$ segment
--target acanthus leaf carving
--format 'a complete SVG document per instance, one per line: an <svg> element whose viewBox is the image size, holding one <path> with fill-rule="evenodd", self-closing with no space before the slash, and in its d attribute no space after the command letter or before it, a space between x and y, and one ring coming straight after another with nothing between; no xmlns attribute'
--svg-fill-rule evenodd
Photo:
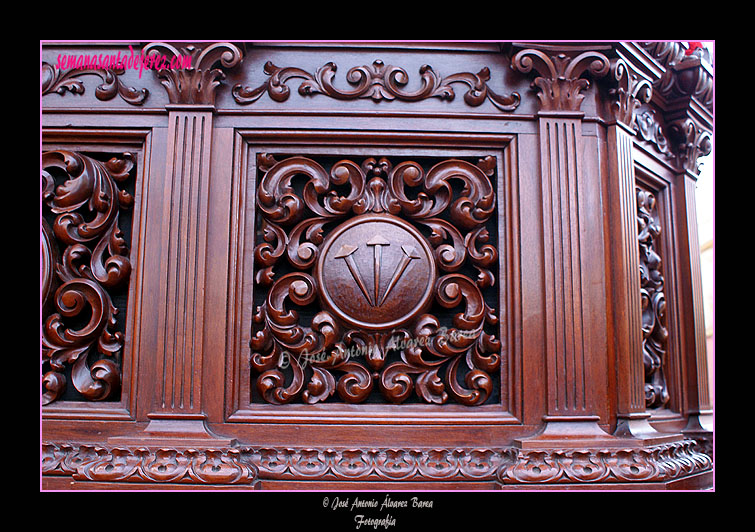
<svg viewBox="0 0 755 532"><path fill-rule="evenodd" d="M541 50L533 49L525 49L516 53L512 59L511 66L514 70L527 74L533 70L539 74L532 82L533 87L537 87L541 111L579 111L585 96L582 92L591 85L582 75L588 73L594 78L601 78L608 74L610 69L610 63L607 57L600 53L591 51L584 52L573 58L562 53L554 56L550 56Z"/></svg>
<svg viewBox="0 0 755 532"><path fill-rule="evenodd" d="M147 57L153 53L161 54L174 58L190 58L190 66L182 68L162 68L155 71L166 91L171 104L195 104L214 105L217 87L222 83L226 75L223 69L230 69L241 63L243 56L242 50L232 43L225 42L215 43L204 46L190 44L178 48L170 43L156 42L145 46L142 51L142 56Z"/></svg>

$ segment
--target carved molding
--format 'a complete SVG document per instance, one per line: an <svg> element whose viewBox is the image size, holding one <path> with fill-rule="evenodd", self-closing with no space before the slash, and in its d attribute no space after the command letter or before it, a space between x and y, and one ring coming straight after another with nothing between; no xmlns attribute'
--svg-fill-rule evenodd
<svg viewBox="0 0 755 532"><path fill-rule="evenodd" d="M485 328L495 329L499 318L483 297L482 290L496 281L497 248L487 243L489 234L484 225L496 209L496 196L490 180L495 168L495 157L485 157L476 164L456 159L444 159L428 169L409 159L395 165L386 158L367 158L360 164L344 158L328 170L310 158L295 155L279 161L267 154L258 155L258 169L264 173L256 192L263 239L254 249L257 284L267 288L267 297L255 312L250 364L257 376L256 389L266 402L281 404L300 399L309 404L321 402L337 393L341 400L352 403L364 402L375 387L389 402L403 403L415 392L424 403L459 402L466 405L482 404L491 396L494 374L500 369L500 340ZM285 302L301 307L319 303L309 326L299 324L299 313ZM447 328L429 309L434 302L441 310L461 308ZM293 176L306 178L301 197L291 185ZM295 271L276 278L279 263L286 260ZM465 264L479 273L474 280L459 271ZM347 196L335 191L347 182L350 188ZM459 193L452 191L455 180L465 186ZM312 369L308 383L305 368ZM401 358L391 362L391 353Z"/></svg>
<svg viewBox="0 0 755 532"><path fill-rule="evenodd" d="M171 44L162 42L149 43L143 48L142 53L145 57L151 54L156 53L175 58L186 56L191 57L191 67L178 69L165 68L155 71L166 91L171 104L195 104L214 105L217 88L225 77L224 69L230 69L241 63L243 56L242 50L232 43L224 42L201 46L191 44L177 48ZM215 67L220 62L220 68Z"/></svg>
<svg viewBox="0 0 755 532"><path fill-rule="evenodd" d="M543 51L535 49L525 49L516 53L512 59L511 66L514 70L526 74L533 70L540 75L532 81L532 86L537 88L541 111L579 111L583 100L585 96L582 92L590 86L590 82L581 76L586 73L597 79L608 75L611 66L607 57L599 52L587 51L573 57L562 54L550 56Z"/></svg>
<svg viewBox="0 0 755 532"><path fill-rule="evenodd" d="M69 151L60 150L42 153L42 200L45 211L57 215L51 225L42 220L43 323L42 338L43 368L48 368L43 377L43 404L49 404L61 396L66 388L65 365L72 365L71 377L75 388L88 400L104 400L117 394L120 387L120 368L117 361L124 344L124 335L115 328L117 310L112 302L110 291L127 283L131 270L128 247L119 226L119 211L132 207L133 197L117 185L130 177L136 159L129 153L103 163L84 155ZM90 365L88 360L93 356L98 360Z"/></svg>
<svg viewBox="0 0 755 532"><path fill-rule="evenodd" d="M713 464L708 456L697 451L693 439L640 449L633 448L617 449L534 450L528 451L518 451L514 461L498 469L497 477L504 484L510 483L541 484L663 482L711 469Z"/></svg>
<svg viewBox="0 0 755 532"><path fill-rule="evenodd" d="M241 459L241 452L236 449L205 449L201 450L164 448L157 449L137 448L133 449L120 447L108 448L100 446L57 444L44 443L42 447L42 475L70 475L77 480L112 482L213 484L253 484L257 477L257 469L250 463Z"/></svg>
<svg viewBox="0 0 755 532"><path fill-rule="evenodd" d="M125 72L125 68L114 68L110 69L98 68L77 68L62 70L56 66L42 61L41 67L42 71L42 96L52 93L64 95L67 91L73 94L82 94L86 91L83 82L78 78L82 76L95 75L101 78L103 83L97 86L95 93L96 98L103 101L111 100L117 95L131 105L142 105L147 99L149 92L146 88L138 89L125 86L118 77Z"/></svg>
<svg viewBox="0 0 755 532"><path fill-rule="evenodd" d="M495 448L378 448L362 449L246 447L199 450L129 448L47 443L42 444L42 475L71 475L74 479L109 482L191 483L196 484L251 484L260 479L290 480L477 481L498 481L504 484L591 484L664 482L711 469L713 464L708 456L697 451L693 439L648 448L524 450L511 447Z"/></svg>
<svg viewBox="0 0 755 532"><path fill-rule="evenodd" d="M246 105L256 102L266 92L276 103L289 99L290 89L286 84L289 79L300 78L305 80L299 85L298 92L303 96L322 94L340 100L349 100L369 98L376 102L384 100L419 101L429 98L436 98L449 101L454 99L455 95L452 85L456 83L466 84L469 88L464 95L464 100L469 106L477 107L487 100L503 111L514 111L520 103L520 95L515 92L508 96L497 95L487 84L490 79L490 71L486 66L476 74L465 72L442 77L428 65L423 65L419 71L422 84L420 88L411 92L404 89L410 78L403 68L385 64L380 60L375 60L372 65L353 67L347 72L346 80L352 87L348 89L340 89L333 84L337 68L336 64L329 62L321 67L313 74L296 67L281 68L268 61L264 66L264 71L269 77L266 81L257 87L239 85L234 86L232 92L234 100L239 104Z"/></svg>

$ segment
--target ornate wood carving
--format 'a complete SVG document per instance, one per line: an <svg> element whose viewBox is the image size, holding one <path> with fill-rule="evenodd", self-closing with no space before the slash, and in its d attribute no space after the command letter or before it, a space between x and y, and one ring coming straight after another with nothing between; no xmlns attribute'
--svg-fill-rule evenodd
<svg viewBox="0 0 755 532"><path fill-rule="evenodd" d="M70 151L60 150L43 153L42 158L42 200L45 210L55 216L51 225L42 220L42 270L43 330L42 339L43 371L43 404L49 404L61 396L67 384L64 372L66 365L72 365L71 378L74 388L89 400L102 400L117 396L120 386L119 356L123 347L124 335L115 328L117 310L111 299L111 290L127 284L131 269L128 247L119 225L119 211L132 207L133 197L117 185L128 178L136 160L130 153L103 163L88 156Z"/></svg>
<svg viewBox="0 0 755 532"><path fill-rule="evenodd" d="M551 57L541 50L527 49L516 53L512 59L511 66L514 70L524 73L528 73L534 69L540 75L533 80L532 85L538 89L537 95L540 101L541 111L578 111L585 96L582 92L590 86L589 81L581 76L587 72L596 79L608 75L610 68L610 63L606 56L598 52L588 51L571 58L563 53Z"/></svg>
<svg viewBox="0 0 755 532"><path fill-rule="evenodd" d="M666 304L661 256L656 249L661 230L654 193L638 188L636 192L638 225L638 236L640 255L640 284L642 316L642 339L645 374L645 399L647 408L658 408L663 406L670 400L664 373L668 348L668 331L666 323Z"/></svg>
<svg viewBox="0 0 755 532"><path fill-rule="evenodd" d="M158 53L171 57L191 56L191 67L178 69L165 68L155 72L166 90L171 104L198 104L215 105L215 91L225 77L223 70L233 68L241 62L243 57L242 51L235 45L227 42L215 43L205 46L199 46L191 44L178 48L168 43L159 42L147 44L141 52L146 57L153 53ZM219 61L221 68L215 68Z"/></svg>
<svg viewBox="0 0 755 532"><path fill-rule="evenodd" d="M646 79L642 79L632 72L626 62L620 59L611 60L611 80L617 84L608 91L614 99L611 106L611 110L614 118L626 125L632 130L635 126L635 113L642 103L648 103L652 96L652 84Z"/></svg>
<svg viewBox="0 0 755 532"><path fill-rule="evenodd" d="M171 482L205 484L237 484L269 479L354 481L362 480L411 481L426 480L497 481L503 484L586 484L648 482L662 482L711 469L711 459L697 450L693 439L645 448L522 450L508 447L496 448L368 448L246 447L199 450L129 448L45 443L42 447L42 470L44 475L68 475L80 480L135 482Z"/></svg>
<svg viewBox="0 0 755 532"><path fill-rule="evenodd" d="M693 97L709 110L713 111L713 75L705 64L709 60L708 51L704 49L692 54L687 54L684 46L678 42L645 42L640 45L666 69L661 77L655 84L655 90L667 101L686 99Z"/></svg>
<svg viewBox="0 0 755 532"><path fill-rule="evenodd" d="M442 160L428 169L409 159L395 165L386 158L368 158L359 163L344 158L327 170L312 158L297 155L279 161L264 153L258 157L258 167L264 174L257 189L257 205L262 217L262 241L255 246L256 282L267 289L267 298L256 310L250 367L258 374L257 391L268 403L281 404L298 399L311 404L326 400L337 392L339 399L351 403L364 402L375 388L390 402L402 403L415 391L422 402L445 403L451 399L466 405L479 405L489 400L500 362L500 341L484 328L497 325L496 311L486 303L482 290L492 285L498 256L485 225L496 209L495 194L490 181L496 160L488 156L475 164L459 159ZM310 326L300 325L298 311L289 309L286 300L300 307L315 305ZM430 312L433 303L440 309L464 308L447 325ZM284 255L294 271L277 277L275 271ZM306 179L301 195L291 185L296 175ZM479 272L475 280L461 272L462 266ZM464 185L460 192L455 192L454 182ZM348 194L339 187L349 183ZM289 369L288 383L282 369Z"/></svg>
<svg viewBox="0 0 755 532"><path fill-rule="evenodd" d="M487 66L475 74L467 72L453 74L443 78L428 65L423 65L419 71L422 82L420 89L411 92L404 89L409 79L407 72L402 68L384 64L381 60L375 60L373 64L351 68L347 73L346 80L354 88L348 89L339 89L333 84L337 67L335 63L329 62L317 69L314 75L295 67L281 68L268 61L264 66L264 72L270 77L258 87L235 85L232 91L235 102L245 105L253 103L266 93L275 101L280 102L287 100L291 93L286 83L290 78L304 78L298 89L299 94L306 96L321 94L340 100L350 100L362 98L370 98L376 102L384 100L420 101L429 98L438 98L442 100L454 100L455 94L452 85L456 83L466 84L469 88L464 95L465 102L471 106L479 106L487 99L501 111L514 111L520 103L520 95L515 92L508 96L497 95L487 84L490 79L490 72Z"/></svg>
<svg viewBox="0 0 755 532"><path fill-rule="evenodd" d="M655 111L650 109L640 111L636 118L634 129L639 138L652 144L657 151L666 157L673 157L664 129L658 121Z"/></svg>
<svg viewBox="0 0 755 532"><path fill-rule="evenodd" d="M240 460L240 451L236 449L186 449L162 448L158 449L92 446L84 445L76 447L66 445L42 444L42 470L44 475L70 475L77 480L117 482L212 484L253 484L257 477L257 470L250 462Z"/></svg>
<svg viewBox="0 0 755 532"><path fill-rule="evenodd" d="M712 150L712 144L711 133L698 125L695 121L689 118L684 118L673 122L668 127L668 134L672 144L672 150L676 154L678 163L680 167L691 172L696 175L699 174L699 166L698 159L703 156L710 154Z"/></svg>
<svg viewBox="0 0 755 532"><path fill-rule="evenodd" d="M97 86L95 93L97 99L105 101L113 99L117 95L131 105L142 105L147 99L149 92L146 88L138 89L125 86L118 77L126 72L124 68L113 68L109 69L99 68L77 68L62 70L56 66L42 61L41 67L42 81L42 96L52 93L64 95L67 91L73 94L83 94L85 90L84 84L79 78L80 76L95 75L101 78L103 83Z"/></svg>

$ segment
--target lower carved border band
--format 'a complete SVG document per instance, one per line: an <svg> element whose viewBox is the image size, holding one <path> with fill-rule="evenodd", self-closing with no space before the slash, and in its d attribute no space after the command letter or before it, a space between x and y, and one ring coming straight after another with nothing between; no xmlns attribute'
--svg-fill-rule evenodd
<svg viewBox="0 0 755 532"><path fill-rule="evenodd" d="M47 443L42 444L42 475L71 475L74 479L105 482L134 482L206 484L253 484L260 479L274 480L451 481L495 481L505 484L548 484L654 482L664 482L712 469L711 457L697 451L693 439L645 448L525 450L510 447L491 449L470 448L440 449L313 449L236 447L224 449L195 450L129 448Z"/></svg>

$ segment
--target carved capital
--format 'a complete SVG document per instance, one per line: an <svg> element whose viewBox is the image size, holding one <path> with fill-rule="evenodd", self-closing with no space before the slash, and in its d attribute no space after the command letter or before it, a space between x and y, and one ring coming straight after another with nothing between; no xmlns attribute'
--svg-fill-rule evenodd
<svg viewBox="0 0 755 532"><path fill-rule="evenodd" d="M631 129L635 127L635 112L641 104L650 102L653 90L650 81L639 77L623 59L613 59L611 63L609 80L613 87L608 91L612 98L611 109L612 118L623 123Z"/></svg>
<svg viewBox="0 0 755 532"><path fill-rule="evenodd" d="M699 126L696 122L689 118L683 118L669 124L667 129L670 140L672 144L672 150L675 154L677 158L677 162L680 167L697 175L699 172L699 166L698 159L703 156L710 154L712 150L712 146L711 133L705 129Z"/></svg>
<svg viewBox="0 0 755 532"><path fill-rule="evenodd" d="M158 53L170 58L191 57L191 65L186 68L165 68L157 70L157 74L167 91L170 103L175 104L195 104L214 105L215 101L216 89L225 77L224 69L230 69L242 62L243 56L242 50L232 43L215 43L202 47L191 44L178 48L168 43L158 42L148 44L143 48L142 53L145 57L153 53ZM219 62L221 68L216 67Z"/></svg>
<svg viewBox="0 0 755 532"><path fill-rule="evenodd" d="M551 57L541 50L531 49L526 49L514 54L511 65L513 69L523 73L529 73L534 69L539 75L532 83L532 87L537 87L542 111L579 111L585 95L581 92L590 86L590 82L581 75L588 73L595 78L600 78L605 76L609 73L610 65L608 58L599 52L586 51L573 58L562 53Z"/></svg>

